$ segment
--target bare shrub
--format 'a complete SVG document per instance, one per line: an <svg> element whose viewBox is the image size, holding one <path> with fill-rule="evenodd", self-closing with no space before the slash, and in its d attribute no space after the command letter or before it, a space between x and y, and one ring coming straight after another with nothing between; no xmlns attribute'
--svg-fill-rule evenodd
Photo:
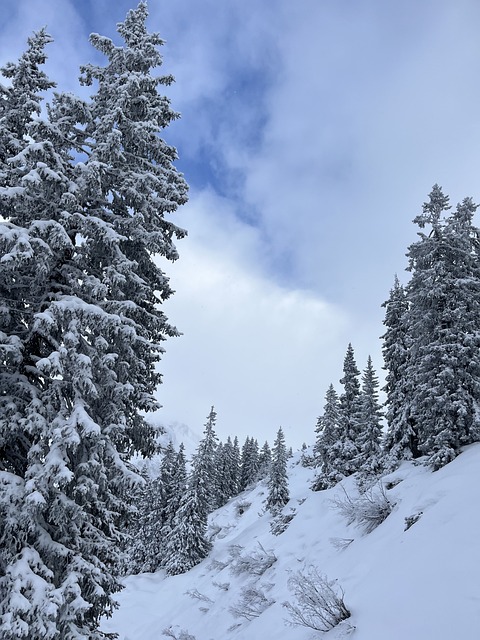
<svg viewBox="0 0 480 640"><path fill-rule="evenodd" d="M297 572L292 575L288 582L288 587L296 599L296 603L284 602L283 606L288 610L290 617L289 623L294 626L302 626L319 631L326 632L338 625L342 621L348 619L351 614L344 602L344 591L333 581L329 581L326 576L321 575L314 566L310 566L307 573Z"/></svg>
<svg viewBox="0 0 480 640"><path fill-rule="evenodd" d="M344 550L355 540L352 538L331 538L329 539L334 548L340 551Z"/></svg>
<svg viewBox="0 0 480 640"><path fill-rule="evenodd" d="M421 511L417 513L407 517L405 517L405 528L404 530L406 531L414 524L420 519L423 514L423 512Z"/></svg>
<svg viewBox="0 0 480 640"><path fill-rule="evenodd" d="M215 586L219 589L224 591L228 591L230 587L230 583L228 582L222 583L214 581L213 580L212 585Z"/></svg>
<svg viewBox="0 0 480 640"><path fill-rule="evenodd" d="M272 599L270 599L265 595L264 590L272 587L272 584L262 585L263 589L253 584L252 584L241 589L241 598L238 603L229 608L230 613L235 617L242 617L250 621L258 617L270 606L276 602Z"/></svg>
<svg viewBox="0 0 480 640"><path fill-rule="evenodd" d="M231 547L229 551L232 558L230 569L233 575L239 575L243 573L247 573L253 575L260 576L278 560L272 550L267 551L259 542L259 548L248 553L242 554L243 547L237 545Z"/></svg>
<svg viewBox="0 0 480 640"><path fill-rule="evenodd" d="M191 597L210 604L213 604L213 601L207 596L201 593L196 589L191 589L193 590L189 590L183 595L187 595Z"/></svg>
<svg viewBox="0 0 480 640"><path fill-rule="evenodd" d="M367 534L371 532L386 519L393 509L394 505L388 498L383 485L378 484L358 496L357 498L352 498L342 486L343 495L337 494L332 501L333 506L340 511L341 515L347 520L347 524L355 523L358 526Z"/></svg>
<svg viewBox="0 0 480 640"><path fill-rule="evenodd" d="M213 558L208 566L209 571L220 571L224 569L224 568L228 566L228 562L222 562L218 560L214 559Z"/></svg>
<svg viewBox="0 0 480 640"><path fill-rule="evenodd" d="M195 636L191 635L185 630L181 630L178 632L174 631L171 626L162 631L162 635L173 639L174 640L196 640Z"/></svg>
<svg viewBox="0 0 480 640"><path fill-rule="evenodd" d="M290 523L296 515L296 511L293 507L288 514L284 514L280 513L275 516L272 520L270 524L270 530L272 534L277 536L285 532L288 527Z"/></svg>

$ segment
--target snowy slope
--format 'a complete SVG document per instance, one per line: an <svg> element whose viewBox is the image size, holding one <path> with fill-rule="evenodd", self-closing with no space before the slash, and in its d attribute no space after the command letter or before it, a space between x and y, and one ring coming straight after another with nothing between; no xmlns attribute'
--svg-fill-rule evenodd
<svg viewBox="0 0 480 640"><path fill-rule="evenodd" d="M160 640L164 629L171 628L177 638L183 629L199 640L262 640L266 638L301 640L324 637L333 640L347 637L356 640L476 640L480 637L480 482L480 443L469 447L453 462L434 473L423 467L406 463L383 481L395 486L386 490L389 500L396 505L387 519L368 535L353 524L349 525L331 500L336 496L345 497L341 487L315 493L308 488L313 473L293 461L290 470L291 499L284 512L296 509L296 514L285 532L276 537L270 533L271 515L264 513L265 485L260 483L211 515L211 529L216 532L214 547L209 557L187 574L165 578L163 572L126 578L126 589L117 597L121 608L102 625L105 630L118 632L120 640ZM289 615L282 603L293 598L286 584L290 574L303 569L313 564L330 579L337 579L345 593L344 600L353 615L327 634L287 625ZM277 560L262 576L232 575L232 545L241 545L240 555L273 550ZM239 604L242 588L254 582L274 604L253 620L235 618L229 610ZM405 518L421 513L419 520L405 531ZM341 483L352 496L356 490L353 478ZM353 539L344 549L339 548L339 539Z"/></svg>

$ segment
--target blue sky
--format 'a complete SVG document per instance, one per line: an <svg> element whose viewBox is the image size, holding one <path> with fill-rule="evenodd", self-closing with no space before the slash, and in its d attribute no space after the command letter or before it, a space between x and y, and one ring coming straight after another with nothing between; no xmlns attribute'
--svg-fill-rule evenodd
<svg viewBox="0 0 480 640"><path fill-rule="evenodd" d="M163 36L164 71L176 76L176 84L165 91L183 117L165 131L165 139L179 149L179 165L191 187L190 202L177 214L176 222L189 230L189 238L179 243L180 261L164 267L177 291L164 310L185 336L168 342L163 364L164 384L160 390L161 420L183 422L200 431L212 403L218 410L218 433L272 439L280 424L294 447L311 440L329 382L338 383L348 342L352 341L361 370L370 353L380 374L381 365L382 303L387 297L396 271L405 281L406 251L417 235L412 221L435 181L442 185L454 203L468 195L479 201L480 109L480 4L475 0L384 1L318 0L258 2L254 0L151 0L149 27ZM115 25L132 5L124 0L2 0L0 62L18 57L30 32L46 24L56 43L49 46L49 73L62 90L82 91L77 82L79 65L99 58L87 41L92 30L116 38Z"/></svg>

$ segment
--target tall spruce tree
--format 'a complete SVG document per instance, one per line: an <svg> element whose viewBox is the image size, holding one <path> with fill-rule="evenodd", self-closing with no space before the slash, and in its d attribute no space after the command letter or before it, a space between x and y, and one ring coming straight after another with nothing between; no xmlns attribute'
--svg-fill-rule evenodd
<svg viewBox="0 0 480 640"><path fill-rule="evenodd" d="M39 100L23 101L31 111L18 131L2 128L2 175L0 183L1 231L2 264L10 263L2 277L1 292L13 289L15 314L2 314L2 357L5 361L0 408L0 512L5 515L0 524L0 633L5 640L49 638L100 640L99 619L115 606L112 595L122 587L117 577L125 509L123 495L139 478L126 462L135 449L148 456L154 449L153 434L142 413L157 407L153 393L161 378L155 369L166 336L176 334L157 305L171 294L167 278L151 257L156 253L172 261L177 255L173 239L185 234L164 217L186 201L186 183L172 164L177 154L157 134L178 116L156 89L173 81L169 76L154 78L150 71L161 63L159 36L146 31L147 5L142 2L117 28L126 46L115 46L108 38L92 35L92 44L107 56L107 66L85 66L84 83L99 83L89 104L60 94L49 110L49 120L33 118ZM37 37L22 60L30 55L32 79L26 90L35 94L47 84L37 72L46 35ZM13 113L2 90L1 123ZM14 83L21 74L22 62L7 69ZM82 150L84 162L74 163L72 152Z"/></svg>
<svg viewBox="0 0 480 640"><path fill-rule="evenodd" d="M258 462L258 478L264 478L268 477L272 460L272 455L271 448L266 440L259 453Z"/></svg>
<svg viewBox="0 0 480 640"><path fill-rule="evenodd" d="M253 438L247 437L242 448L240 474L240 490L242 491L258 480L259 457L258 442Z"/></svg>
<svg viewBox="0 0 480 640"><path fill-rule="evenodd" d="M378 388L379 386L378 378L373 367L372 361L370 356L368 356L367 364L362 377L362 386L360 400L360 430L357 441L359 451L358 466L358 470L370 475L375 475L379 473L382 467L382 452L381 445L382 425L381 423L383 415L379 400Z"/></svg>
<svg viewBox="0 0 480 640"><path fill-rule="evenodd" d="M204 427L203 435L192 461L192 471L191 484L196 494L196 498L203 517L206 523L207 515L217 508L217 499L216 490L218 477L216 463L216 452L218 445L218 438L215 430L216 418L217 414L212 406Z"/></svg>
<svg viewBox="0 0 480 640"><path fill-rule="evenodd" d="M473 225L473 216L477 207L469 197L458 205L454 214L447 216L450 201L438 185L434 185L422 213L415 220L422 230L419 234L420 239L409 248L409 265L412 275L408 288L408 297L410 302L409 319L411 334L411 354L407 374L416 384L411 394L419 431L419 448L428 457L429 463L435 470L448 463L458 454L460 447L479 438L478 402L480 398L478 381L480 369L479 347L480 275L478 264L478 231ZM429 233L422 232L425 227L431 228Z"/></svg>
<svg viewBox="0 0 480 640"><path fill-rule="evenodd" d="M193 485L189 482L186 490L181 497L179 507L173 521L173 527L166 546L166 553L165 568L167 575L177 575L186 572L195 566L208 555L211 545L206 538L207 524L202 512L203 506Z"/></svg>
<svg viewBox="0 0 480 640"><path fill-rule="evenodd" d="M409 327L409 303L405 289L400 283L398 277L395 277L394 285L390 292L389 299L382 305L386 308L384 323L386 330L383 336L383 352L386 374L386 382L384 389L386 396L386 417L388 426L384 439L385 464L386 468L393 468L397 465L399 460L407 460L418 457L420 453L418 446L418 427L416 423L412 404L413 396L414 380L409 377L408 372L411 338Z"/></svg>
<svg viewBox="0 0 480 640"><path fill-rule="evenodd" d="M359 460L359 440L361 429L361 410L359 372L356 363L353 347L349 343L344 361L343 376L340 382L343 386L344 390L339 399L340 428L339 432L340 438L340 450L336 465L336 472L342 476L350 475L358 470Z"/></svg>
<svg viewBox="0 0 480 640"><path fill-rule="evenodd" d="M227 501L238 493L238 465L234 455L234 448L229 435L225 444L220 444L217 449L216 454L217 483L216 485L217 507L223 506Z"/></svg>
<svg viewBox="0 0 480 640"><path fill-rule="evenodd" d="M316 428L316 439L314 447L314 463L317 471L311 488L316 491L325 489L335 485L343 476L339 471L343 466L342 456L343 454L343 447L341 435L340 416L340 408L338 396L332 384L330 384L325 397L324 413L318 418Z"/></svg>
<svg viewBox="0 0 480 640"><path fill-rule="evenodd" d="M280 426L272 450L272 458L268 483L269 491L266 503L267 509L273 514L277 513L289 502L289 492L287 470L287 452L285 444L285 439L282 428Z"/></svg>

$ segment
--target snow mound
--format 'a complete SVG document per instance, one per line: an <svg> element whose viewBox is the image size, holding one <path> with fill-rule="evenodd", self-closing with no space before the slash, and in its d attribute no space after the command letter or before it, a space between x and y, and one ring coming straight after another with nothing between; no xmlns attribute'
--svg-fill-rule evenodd
<svg viewBox="0 0 480 640"><path fill-rule="evenodd" d="M210 516L210 531L214 545L209 557L186 574L166 578L163 571L126 578L124 591L118 595L119 609L102 625L105 631L119 633L119 640L161 640L165 631L175 638L192 636L198 640L263 640L267 637L279 640L309 640L325 636L331 640L350 637L354 640L478 640L480 625L480 516L478 506L480 502L480 443L468 447L452 463L434 473L423 466L406 463L371 490L381 492L389 504L389 514L368 534L358 519L347 518L341 504L345 499L355 502L359 494L354 478L349 478L332 489L315 493L309 489L313 470L303 468L294 457L289 472L291 498L283 513L287 515L283 533L272 534L272 516L265 511L266 485L262 483L236 497ZM326 634L300 626L293 626L285 602L296 603L287 581L298 572L307 572L312 566L342 589L351 616Z"/></svg>

